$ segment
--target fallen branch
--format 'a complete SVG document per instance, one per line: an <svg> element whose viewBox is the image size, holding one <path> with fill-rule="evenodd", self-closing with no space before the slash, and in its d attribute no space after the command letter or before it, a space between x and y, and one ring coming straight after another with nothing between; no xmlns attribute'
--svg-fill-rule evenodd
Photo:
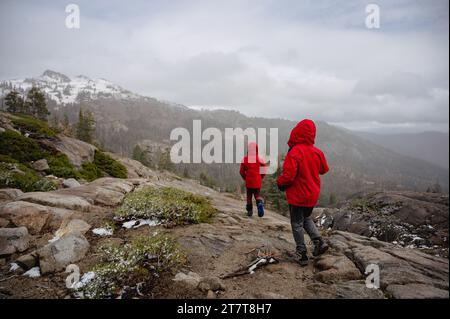
<svg viewBox="0 0 450 319"><path fill-rule="evenodd" d="M257 248L245 254L248 254L256 250L258 251L257 256L251 263L246 266L242 267L235 271L225 275L221 276L221 279L225 279L254 273L258 269L262 267L270 264L274 264L279 262L277 258L276 259L276 254L266 250L261 250Z"/></svg>

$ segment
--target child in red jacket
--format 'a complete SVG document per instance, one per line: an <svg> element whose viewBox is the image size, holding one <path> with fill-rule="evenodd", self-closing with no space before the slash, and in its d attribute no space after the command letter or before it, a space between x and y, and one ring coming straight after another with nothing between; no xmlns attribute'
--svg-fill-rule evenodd
<svg viewBox="0 0 450 319"><path fill-rule="evenodd" d="M257 205L258 215L259 217L263 217L264 213L264 203L262 198L260 192L262 185L262 180L265 174L265 168L266 166L263 159L259 156L258 151L258 145L254 142L249 142L248 147L247 156L244 157L241 163L240 168L240 173L241 177L245 180L247 197L247 203L246 208L247 212L247 216L251 217L253 214L253 198L254 196Z"/></svg>
<svg viewBox="0 0 450 319"><path fill-rule="evenodd" d="M311 217L312 212L318 201L321 186L320 175L326 174L329 170L328 164L322 151L314 146L316 133L316 127L313 121L307 119L298 123L296 127L291 131L290 137L288 142L289 150L284 161L282 173L278 178L277 182L279 189L286 192L287 200L289 205L292 230L297 247L296 247L299 264L303 266L308 264L307 250L304 239L304 231L306 231L313 242L315 246L313 254L315 256L322 254L328 249L328 245L324 242Z"/></svg>

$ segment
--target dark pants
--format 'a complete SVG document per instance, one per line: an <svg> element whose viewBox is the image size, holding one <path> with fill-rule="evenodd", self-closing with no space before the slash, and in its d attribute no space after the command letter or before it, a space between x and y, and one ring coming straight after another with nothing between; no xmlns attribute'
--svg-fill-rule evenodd
<svg viewBox="0 0 450 319"><path fill-rule="evenodd" d="M311 217L313 211L313 207L301 207L297 206L289 205L291 221L291 225L294 239L296 243L296 249L298 253L306 252L307 250L304 237L304 232L306 232L312 240L317 240L321 238L321 236L314 223Z"/></svg>
<svg viewBox="0 0 450 319"><path fill-rule="evenodd" d="M246 189L247 193L247 204L250 205L252 204L253 197L254 197L256 202L262 201L262 198L260 194L260 189L256 188L248 188Z"/></svg>

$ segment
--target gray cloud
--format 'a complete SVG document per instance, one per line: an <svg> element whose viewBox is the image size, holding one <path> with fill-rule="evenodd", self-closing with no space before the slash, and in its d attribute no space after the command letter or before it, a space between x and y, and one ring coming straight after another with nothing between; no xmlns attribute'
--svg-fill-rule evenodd
<svg viewBox="0 0 450 319"><path fill-rule="evenodd" d="M73 75L80 74L107 78L130 90L187 105L236 109L250 115L289 118L311 117L352 127L368 125L377 128L394 126L421 129L441 129L448 127L449 78L448 73L448 1L441 0L423 2L407 1L377 1L381 8L381 30L369 30L364 27L365 1L262 1L135 1L131 4L118 1L79 1L81 12L81 30L69 30L64 27L66 2L4 1L0 2L0 40L4 44L0 53L0 79L38 75L48 68Z"/></svg>

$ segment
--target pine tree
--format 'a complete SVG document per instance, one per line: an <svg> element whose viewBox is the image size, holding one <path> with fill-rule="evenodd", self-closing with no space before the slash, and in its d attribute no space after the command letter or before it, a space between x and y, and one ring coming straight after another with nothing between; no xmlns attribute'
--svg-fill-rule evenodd
<svg viewBox="0 0 450 319"><path fill-rule="evenodd" d="M24 110L23 108L22 113L30 114L42 120L47 120L47 116L51 113L48 110L46 103L45 96L40 89L36 87L33 87L28 91L26 101L24 105Z"/></svg>
<svg viewBox="0 0 450 319"><path fill-rule="evenodd" d="M135 145L135 147L133 149L132 159L136 160L140 162L142 162L143 156L143 152L139 145Z"/></svg>
<svg viewBox="0 0 450 319"><path fill-rule="evenodd" d="M69 119L67 113L64 113L62 124L63 132L68 135L70 135L72 134L72 130Z"/></svg>
<svg viewBox="0 0 450 319"><path fill-rule="evenodd" d="M158 164L158 168L161 170L173 171L174 169L174 165L170 157L170 151L168 150L164 150L166 151L163 151L159 159Z"/></svg>
<svg viewBox="0 0 450 319"><path fill-rule="evenodd" d="M60 124L59 117L55 114L53 114L51 118L51 121L50 126L54 129L59 130Z"/></svg>
<svg viewBox="0 0 450 319"><path fill-rule="evenodd" d="M13 113L18 113L22 111L24 106L24 101L17 91L11 91L6 95L5 100L5 104L7 107L7 111Z"/></svg>
<svg viewBox="0 0 450 319"><path fill-rule="evenodd" d="M76 128L77 128L76 133L77 138L88 143L92 143L94 138L95 128L95 121L93 113L88 110L84 111L81 107L79 113L79 119Z"/></svg>

